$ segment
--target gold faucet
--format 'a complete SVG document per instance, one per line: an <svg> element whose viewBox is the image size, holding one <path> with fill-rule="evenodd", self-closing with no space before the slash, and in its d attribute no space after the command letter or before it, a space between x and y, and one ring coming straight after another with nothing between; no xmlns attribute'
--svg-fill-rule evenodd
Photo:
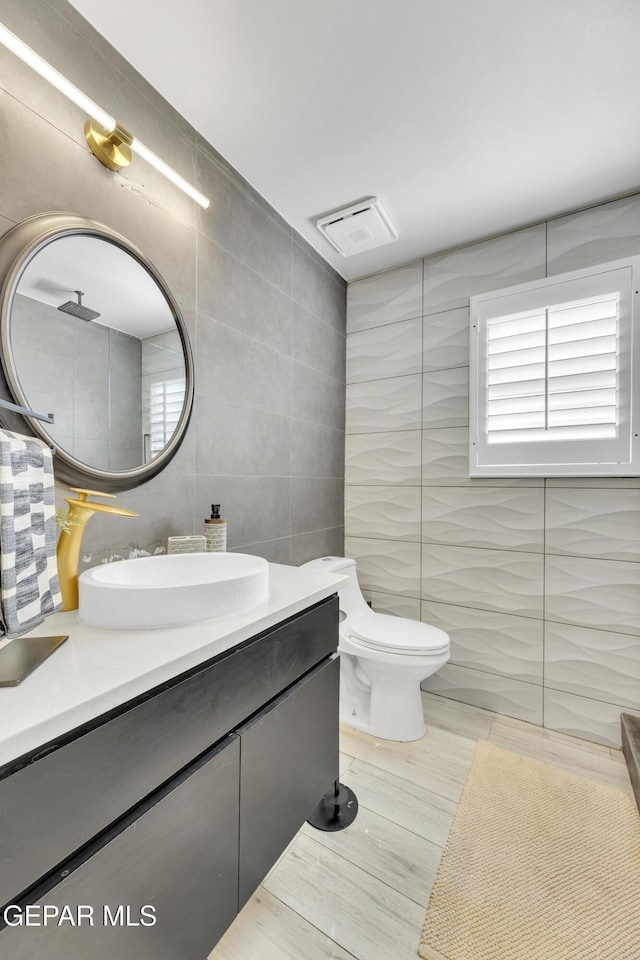
<svg viewBox="0 0 640 960"><path fill-rule="evenodd" d="M111 494L78 488L70 488L79 495L78 499L65 497L65 502L69 503L68 529L60 534L57 547L57 566L62 598L62 609L65 611L78 609L78 567L81 543L86 525L95 512L108 513L116 516L139 517L139 514L114 505L105 504L88 501L89 496L116 498Z"/></svg>

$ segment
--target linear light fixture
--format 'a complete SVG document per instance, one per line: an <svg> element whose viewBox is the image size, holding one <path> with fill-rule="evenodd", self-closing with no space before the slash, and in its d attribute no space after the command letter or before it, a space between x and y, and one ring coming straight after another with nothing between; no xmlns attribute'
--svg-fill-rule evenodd
<svg viewBox="0 0 640 960"><path fill-rule="evenodd" d="M4 26L0 22L0 42L91 117L85 124L85 138L95 156L107 167L117 170L130 164L132 151L139 155L205 209L209 206L209 200L200 192L127 130L119 125L117 121Z"/></svg>

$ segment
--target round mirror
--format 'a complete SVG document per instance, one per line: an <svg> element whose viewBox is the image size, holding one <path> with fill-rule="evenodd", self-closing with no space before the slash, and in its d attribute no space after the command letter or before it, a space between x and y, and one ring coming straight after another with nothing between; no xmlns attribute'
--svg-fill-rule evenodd
<svg viewBox="0 0 640 960"><path fill-rule="evenodd" d="M186 430L193 402L193 366L187 331L178 307L162 278L141 252L123 237L101 224L68 214L51 214L31 218L15 226L0 240L1 314L0 322L1 354L4 383L0 383L0 423L21 433L26 425L54 448L56 477L75 486L99 485L108 492L142 484L162 469L176 452ZM7 400L25 409L20 415L10 411L1 401Z"/></svg>

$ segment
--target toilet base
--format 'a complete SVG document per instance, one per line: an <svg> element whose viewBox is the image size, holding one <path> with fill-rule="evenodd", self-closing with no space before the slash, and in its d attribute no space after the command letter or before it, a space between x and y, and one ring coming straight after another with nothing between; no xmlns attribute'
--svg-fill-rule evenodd
<svg viewBox="0 0 640 960"><path fill-rule="evenodd" d="M352 712L348 710L340 710L340 722L345 725L368 734L378 739L401 742L408 742L421 740L425 733L425 725L423 715L418 720L414 711L410 711L409 717L405 717L404 713L395 717L390 724L387 720L379 721L374 725L369 722L353 716ZM420 707L423 705L420 697Z"/></svg>
<svg viewBox="0 0 640 960"><path fill-rule="evenodd" d="M373 687L370 711L370 727L369 731L372 736L390 740L407 742L419 740L425 735L425 726L421 694L419 682L405 684L399 691L396 687L392 692L387 688Z"/></svg>
<svg viewBox="0 0 640 960"><path fill-rule="evenodd" d="M340 711L340 722L380 739L404 742L420 740L425 735L425 726L420 682L445 664L449 658L448 651L439 656L430 657L427 665L423 659L419 664L404 656L402 664L390 662L388 658L357 658L341 650Z"/></svg>

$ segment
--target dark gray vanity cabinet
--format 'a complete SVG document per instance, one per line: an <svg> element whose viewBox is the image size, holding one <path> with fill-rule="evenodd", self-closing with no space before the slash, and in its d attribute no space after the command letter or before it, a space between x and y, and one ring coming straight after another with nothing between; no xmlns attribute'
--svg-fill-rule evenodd
<svg viewBox="0 0 640 960"><path fill-rule="evenodd" d="M318 667L270 706L259 713L238 730L241 742L239 874L239 908L244 905L280 854L338 776L335 751L338 740L339 698L339 660L335 658Z"/></svg>
<svg viewBox="0 0 640 960"><path fill-rule="evenodd" d="M102 960L110 957L167 960L205 958L237 913L238 837L239 820L238 801L240 742L235 736L227 740L137 811L134 819L125 822L120 831L103 839L83 862L68 864L69 875L61 879L46 895L38 899L36 919L41 918L44 906L71 907L75 920L78 916L78 905L82 905L84 918L94 920L79 925L7 927L0 936L0 949L3 960ZM157 920L153 926L144 925L153 915L146 907L153 906Z"/></svg>
<svg viewBox="0 0 640 960"><path fill-rule="evenodd" d="M0 772L0 902L31 908L36 925L0 928L0 956L5 960L22 960L36 956L48 960L152 960L203 960L338 775L338 719L337 598L332 597L168 683L94 724ZM44 907L69 907L78 924L42 925Z"/></svg>

